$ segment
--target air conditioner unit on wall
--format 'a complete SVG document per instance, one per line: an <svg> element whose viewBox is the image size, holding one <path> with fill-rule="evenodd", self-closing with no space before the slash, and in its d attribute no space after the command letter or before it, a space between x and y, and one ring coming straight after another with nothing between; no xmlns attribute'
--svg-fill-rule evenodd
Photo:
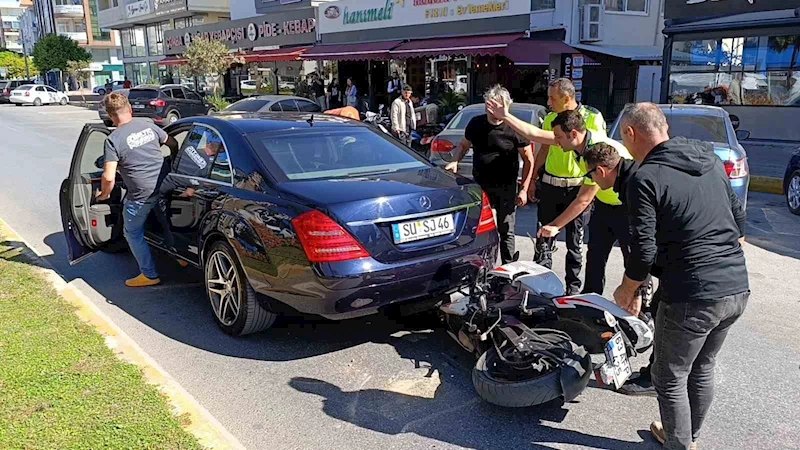
<svg viewBox="0 0 800 450"><path fill-rule="evenodd" d="M592 42L602 40L603 30L604 4L587 4L583 6L581 17L581 27L580 40L583 42Z"/></svg>

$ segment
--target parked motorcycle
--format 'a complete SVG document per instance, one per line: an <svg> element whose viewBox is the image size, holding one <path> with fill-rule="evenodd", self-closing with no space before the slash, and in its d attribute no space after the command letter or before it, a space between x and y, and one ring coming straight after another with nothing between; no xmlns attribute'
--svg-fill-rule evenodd
<svg viewBox="0 0 800 450"><path fill-rule="evenodd" d="M595 375L599 383L619 388L632 374L628 358L650 347L653 342L653 324L642 317L634 317L612 302L596 294L565 296L563 284L552 271L532 262L515 262L495 268L476 278L467 291L439 308L449 333L460 345L478 357L472 375L473 385L482 399L497 405L509 407L524 407L542 404L560 397L570 402L586 388L593 370L590 354L605 354L607 360L596 368Z"/></svg>

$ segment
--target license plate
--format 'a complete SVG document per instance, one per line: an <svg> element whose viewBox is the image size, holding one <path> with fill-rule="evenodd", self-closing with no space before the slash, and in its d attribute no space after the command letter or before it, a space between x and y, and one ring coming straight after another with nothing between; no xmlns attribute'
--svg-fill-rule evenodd
<svg viewBox="0 0 800 450"><path fill-rule="evenodd" d="M618 332L606 343L605 352L607 363L612 372L613 380L617 390L629 379L632 374L631 366L627 356L627 353L622 333Z"/></svg>
<svg viewBox="0 0 800 450"><path fill-rule="evenodd" d="M421 240L454 233L455 229L453 214L445 215L395 224L392 225L393 238L395 243L398 244Z"/></svg>
<svg viewBox="0 0 800 450"><path fill-rule="evenodd" d="M145 105L136 104L131 106L133 107L131 108L138 109L144 109L145 107Z"/></svg>
<svg viewBox="0 0 800 450"><path fill-rule="evenodd" d="M16 92L12 92L12 96L20 96L23 94Z"/></svg>

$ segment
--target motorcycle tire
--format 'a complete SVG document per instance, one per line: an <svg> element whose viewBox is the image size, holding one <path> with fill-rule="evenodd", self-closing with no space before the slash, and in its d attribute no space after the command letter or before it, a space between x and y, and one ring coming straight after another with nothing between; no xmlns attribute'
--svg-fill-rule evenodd
<svg viewBox="0 0 800 450"><path fill-rule="evenodd" d="M521 408L543 404L562 397L562 389L560 379L561 369L557 368L536 378L519 382L511 382L494 379L490 374L490 368L501 359L494 348L490 348L478 360L472 372L473 384L479 396L487 402L504 407Z"/></svg>

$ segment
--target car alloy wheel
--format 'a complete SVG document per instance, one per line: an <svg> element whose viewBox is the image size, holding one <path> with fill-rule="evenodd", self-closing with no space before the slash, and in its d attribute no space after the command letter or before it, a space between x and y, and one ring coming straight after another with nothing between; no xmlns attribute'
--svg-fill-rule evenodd
<svg viewBox="0 0 800 450"><path fill-rule="evenodd" d="M38 98L36 98L33 103L34 106L38 106L37 107L42 105L42 101Z"/></svg>
<svg viewBox="0 0 800 450"><path fill-rule="evenodd" d="M219 322L223 325L228 326L232 326L236 321L239 316L241 301L241 290L239 287L237 271L234 264L226 253L222 251L216 251L210 257L206 269L207 287L212 308Z"/></svg>
<svg viewBox="0 0 800 450"><path fill-rule="evenodd" d="M67 105L68 101L66 97L64 97L59 101L60 105L64 106Z"/></svg>
<svg viewBox="0 0 800 450"><path fill-rule="evenodd" d="M800 215L800 170L796 170L793 174L788 184L786 192L787 202L789 208L791 212L795 214Z"/></svg>
<svg viewBox="0 0 800 450"><path fill-rule="evenodd" d="M167 115L167 122L168 124L172 124L179 120L179 116L176 113L172 112Z"/></svg>

